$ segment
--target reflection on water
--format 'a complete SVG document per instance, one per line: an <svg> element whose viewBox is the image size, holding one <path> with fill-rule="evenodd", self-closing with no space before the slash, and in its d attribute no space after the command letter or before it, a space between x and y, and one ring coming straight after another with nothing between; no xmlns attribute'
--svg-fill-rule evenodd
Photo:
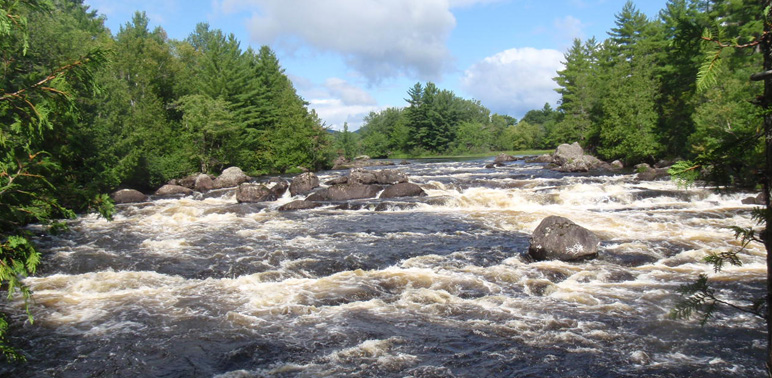
<svg viewBox="0 0 772 378"><path fill-rule="evenodd" d="M485 169L486 160L419 162L400 167L430 195L419 200L355 201L346 211L329 206L307 211L283 213L275 209L293 199L288 196L267 204L238 204L231 196L158 200L145 204L123 206L113 223L89 216L72 221L69 234L41 238L45 259L39 275L26 281L34 291L35 325L24 325L19 303L12 309L18 320L13 340L30 354L28 365L0 367L0 373L16 376L316 377L320 376L385 377L621 377L656 376L728 377L761 375L765 355L761 321L738 313L722 313L704 329L694 322L672 322L664 317L677 299L673 289L702 273L711 273L722 295L762 292L766 272L763 246L752 244L742 258L744 264L716 274L701 260L705 253L738 246L727 226L751 226L750 206L740 204L746 194L720 195L704 189L679 190L671 182L636 182L631 175L595 176L558 174L521 161L502 168ZM548 215L562 215L600 235L602 242L600 258L583 263L531 262L524 257L530 232ZM324 172L322 181L342 172Z"/></svg>

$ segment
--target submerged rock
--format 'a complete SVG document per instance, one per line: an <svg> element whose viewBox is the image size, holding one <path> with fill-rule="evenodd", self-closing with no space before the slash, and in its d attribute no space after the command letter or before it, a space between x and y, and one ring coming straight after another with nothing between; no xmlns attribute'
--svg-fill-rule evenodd
<svg viewBox="0 0 772 378"><path fill-rule="evenodd" d="M567 218L556 216L551 216L544 219L534 231L531 237L530 246L528 252L535 260L554 260L569 261L583 259L597 255L600 239L592 232L576 224Z"/></svg>
<svg viewBox="0 0 772 378"><path fill-rule="evenodd" d="M498 165L503 165L503 163L508 162L516 161L517 159L516 157L507 154L501 153L495 157L494 162L493 164Z"/></svg>
<svg viewBox="0 0 772 378"><path fill-rule="evenodd" d="M143 202L147 201L148 197L144 194L136 190L132 189L123 189L112 193L110 196L113 201L117 204L135 203L139 202Z"/></svg>

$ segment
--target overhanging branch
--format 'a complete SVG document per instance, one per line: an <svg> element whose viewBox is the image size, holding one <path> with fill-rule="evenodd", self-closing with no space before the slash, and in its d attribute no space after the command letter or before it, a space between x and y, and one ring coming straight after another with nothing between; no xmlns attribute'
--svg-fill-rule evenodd
<svg viewBox="0 0 772 378"><path fill-rule="evenodd" d="M772 77L772 70L768 70L768 71L757 73L752 74L750 78L751 81L761 81L766 79Z"/></svg>

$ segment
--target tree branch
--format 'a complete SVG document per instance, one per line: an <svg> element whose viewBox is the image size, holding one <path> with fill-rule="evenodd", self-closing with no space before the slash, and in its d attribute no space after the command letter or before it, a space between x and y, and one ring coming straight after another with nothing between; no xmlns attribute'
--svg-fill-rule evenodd
<svg viewBox="0 0 772 378"><path fill-rule="evenodd" d="M750 80L753 81L761 81L766 79L770 77L772 77L772 70L768 70L768 71L757 73L755 73L750 76Z"/></svg>

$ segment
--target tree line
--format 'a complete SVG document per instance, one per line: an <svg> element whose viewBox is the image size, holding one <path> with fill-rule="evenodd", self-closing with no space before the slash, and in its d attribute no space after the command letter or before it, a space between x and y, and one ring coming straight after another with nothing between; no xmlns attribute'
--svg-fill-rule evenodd
<svg viewBox="0 0 772 378"><path fill-rule="evenodd" d="M225 166L235 165L251 174L292 172L303 168L315 170L327 167L333 156L332 139L320 119L299 95L283 70L274 52L268 47L242 49L235 37L201 23L183 40L169 39L162 28L150 28L146 14L137 13L113 35L104 25L104 19L79 0L0 0L0 282L11 297L18 292L30 296L21 278L35 272L40 257L25 226L31 223L47 224L52 232L64 227L57 219L65 219L86 211L97 211L110 218L113 205L105 193L124 186L148 191L176 178L195 172L220 173ZM7 321L0 315L0 352L10 359L24 358L6 344Z"/></svg>
<svg viewBox="0 0 772 378"><path fill-rule="evenodd" d="M461 154L548 148L556 144L551 139L557 113L548 103L542 109L529 111L520 121L509 115L494 114L477 100L463 99L448 89L440 89L433 82L417 83L407 91L406 107L392 107L376 112L372 112L364 118L363 126L355 133L348 131L347 124L342 133L336 134L336 148L348 157L362 153L377 158L420 156L444 154Z"/></svg>
<svg viewBox="0 0 772 378"><path fill-rule="evenodd" d="M713 159L712 177L721 183L749 187L757 186L759 179L753 172L758 169L763 145L756 136L759 125L759 110L750 101L762 90L762 84L747 79L761 64L761 57L752 51L726 49L720 54L727 63L713 72L722 79L710 85L698 85L705 65L717 62L704 59L714 53L705 34L713 31L737 37L736 43L741 44L759 37L762 32L762 5L758 2L747 0L670 0L653 20L636 9L632 2L627 2L616 16L615 25L608 33L609 38L599 43L594 37L583 41L577 39L565 55L565 67L556 78L561 96L557 127L564 141L576 140L606 160L619 159L629 164L679 158L691 159L705 153L721 154Z"/></svg>
<svg viewBox="0 0 772 378"><path fill-rule="evenodd" d="M698 75L712 49L702 42L705 30L743 37L736 42L741 44L761 34L761 4L748 0L669 0L656 17L649 18L628 1L615 16L615 25L602 42L593 37L585 40L576 39L564 55L564 67L555 77L560 97L555 110L547 103L543 108L529 111L521 120L505 115L493 114L478 101L460 98L450 91L437 88L433 83L417 84L407 91L406 106L390 108L368 114L360 131L346 136L347 146L343 148L341 134L336 138L338 149L378 157L536 149L551 149L562 143L580 142L586 150L606 160L622 160L626 165L663 160L690 159L710 151L715 154L715 178L726 184L753 187L759 179L753 173L761 159L761 145L756 137L759 110L748 100L761 91L761 83L748 81L749 75L760 65L761 57L749 51L725 49L722 53L726 61L717 75L721 80L698 91Z"/></svg>

